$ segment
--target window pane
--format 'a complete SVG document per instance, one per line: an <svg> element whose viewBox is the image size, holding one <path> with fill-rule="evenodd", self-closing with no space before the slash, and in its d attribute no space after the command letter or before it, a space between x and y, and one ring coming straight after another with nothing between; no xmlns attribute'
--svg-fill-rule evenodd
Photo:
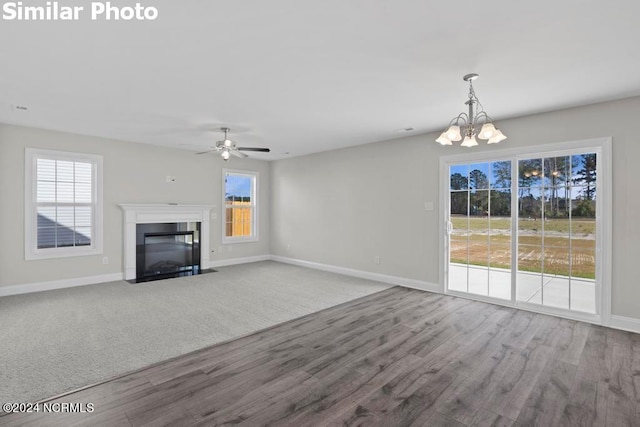
<svg viewBox="0 0 640 427"><path fill-rule="evenodd" d="M595 245L592 241L584 239L572 240L571 263L571 275L575 277L590 279L595 279Z"/></svg>
<svg viewBox="0 0 640 427"><path fill-rule="evenodd" d="M545 218L568 218L570 209L570 191L568 187L560 186L562 187L549 187L545 188Z"/></svg>
<svg viewBox="0 0 640 427"><path fill-rule="evenodd" d="M56 165L56 177L57 181L62 182L74 182L74 162L57 160Z"/></svg>
<svg viewBox="0 0 640 427"><path fill-rule="evenodd" d="M251 190L253 177L249 176L233 175L229 174L226 178L225 193L227 201L230 199L235 202L251 202Z"/></svg>
<svg viewBox="0 0 640 427"><path fill-rule="evenodd" d="M468 165L456 165L450 167L450 190L464 190L468 189Z"/></svg>
<svg viewBox="0 0 640 427"><path fill-rule="evenodd" d="M55 227L40 228L40 226L37 230L37 245L38 249L42 249L51 248L55 247L56 242L55 231Z"/></svg>
<svg viewBox="0 0 640 427"><path fill-rule="evenodd" d="M510 217L511 213L511 190L492 190L490 193L491 202L490 205L490 215L493 217Z"/></svg>
<svg viewBox="0 0 640 427"><path fill-rule="evenodd" d="M90 227L92 224L92 208L88 206L75 206L75 225L78 227Z"/></svg>
<svg viewBox="0 0 640 427"><path fill-rule="evenodd" d="M66 247L74 245L74 230L71 228L63 226L56 226L56 241L57 247Z"/></svg>
<svg viewBox="0 0 640 427"><path fill-rule="evenodd" d="M80 182L85 183L92 183L92 165L93 164L89 163L75 162L75 179L76 183Z"/></svg>
<svg viewBox="0 0 640 427"><path fill-rule="evenodd" d="M570 279L566 276L549 276L545 275L544 278L545 282L543 290L543 305L558 308L569 309L569 300L570 296L569 292L570 284Z"/></svg>
<svg viewBox="0 0 640 427"><path fill-rule="evenodd" d="M91 245L92 229L89 227L77 227L75 231L75 246L86 246Z"/></svg>
<svg viewBox="0 0 640 427"><path fill-rule="evenodd" d="M461 292L468 292L468 278L469 272L466 263L459 263L452 259L449 268L449 272L448 289Z"/></svg>
<svg viewBox="0 0 640 427"><path fill-rule="evenodd" d="M474 265L469 265L468 268L469 275L468 282L468 292L479 295L488 296L489 292L489 272L486 266L481 267Z"/></svg>
<svg viewBox="0 0 640 427"><path fill-rule="evenodd" d="M91 183L75 183L75 203L92 203L92 187Z"/></svg>
<svg viewBox="0 0 640 427"><path fill-rule="evenodd" d="M569 254L569 250L568 246L563 248L561 247L549 247L545 245L544 250L544 262L543 269L546 276L561 276L566 277L570 276Z"/></svg>
<svg viewBox="0 0 640 427"><path fill-rule="evenodd" d="M480 164L471 164L469 167L469 183L470 189L489 189L489 181L488 177L489 173L489 163L482 163Z"/></svg>
<svg viewBox="0 0 640 427"><path fill-rule="evenodd" d="M573 217L591 218L595 218L596 214L596 204L595 200L596 198L595 187L575 186L570 189L570 193L572 198L571 203L571 213Z"/></svg>
<svg viewBox="0 0 640 427"><path fill-rule="evenodd" d="M74 227L74 207L70 206L58 206L57 208L56 221L57 225L61 227L65 227L72 228Z"/></svg>
<svg viewBox="0 0 640 427"><path fill-rule="evenodd" d="M542 247L540 246L528 245L520 244L518 248L519 251L518 256L518 266L519 270L524 271L536 273L542 273Z"/></svg>
<svg viewBox="0 0 640 427"><path fill-rule="evenodd" d="M451 202L450 207L451 215L462 215L466 216L468 212L468 191L457 191L455 192L451 192ZM454 224L454 228L461 228L456 226L456 224ZM463 228L467 229L466 224Z"/></svg>
<svg viewBox="0 0 640 427"><path fill-rule="evenodd" d="M544 222L544 243L545 247L550 247L561 248L565 251L569 251L570 233L570 228L571 226L569 218L547 218Z"/></svg>
<svg viewBox="0 0 640 427"><path fill-rule="evenodd" d="M519 216L528 220L537 220L542 218L542 206L543 196L540 188L521 187L519 190L519 197L518 204Z"/></svg>
<svg viewBox="0 0 640 427"><path fill-rule="evenodd" d="M517 300L539 304L542 304L542 286L543 278L541 274L542 270L542 248L538 246L521 245L518 248L518 259L517 290Z"/></svg>
<svg viewBox="0 0 640 427"><path fill-rule="evenodd" d="M519 161L519 171L518 169L519 186L524 188L529 187L536 187L542 185L542 159L526 159Z"/></svg>
<svg viewBox="0 0 640 427"><path fill-rule="evenodd" d="M459 235L452 235L450 238L450 261L454 263L459 263L468 264L468 246L469 244L467 236Z"/></svg>
<svg viewBox="0 0 640 427"><path fill-rule="evenodd" d="M571 184L585 186L595 191L596 178L596 163L597 161L595 153L587 153L580 155L575 155L571 157Z"/></svg>
<svg viewBox="0 0 640 427"><path fill-rule="evenodd" d="M489 211L489 190L472 190L470 193L470 203L469 212L470 216L477 217L488 217Z"/></svg>
<svg viewBox="0 0 640 427"><path fill-rule="evenodd" d="M507 269L511 269L511 247L510 243L507 244L499 242L495 242L492 240L490 245L490 262L492 268ZM510 277L509 279L509 288L510 286Z"/></svg>
<svg viewBox="0 0 640 427"><path fill-rule="evenodd" d="M37 161L37 180L42 181L42 180L51 181L55 181L55 172L56 164L55 160L43 159L39 158Z"/></svg>
<svg viewBox="0 0 640 427"><path fill-rule="evenodd" d="M56 191L55 182L45 181L37 181L37 188L36 201L40 203L45 203L43 202L50 203L55 202L56 196Z"/></svg>
<svg viewBox="0 0 640 427"><path fill-rule="evenodd" d="M511 161L504 161L500 162L495 162L491 163L491 171L490 182L491 188L499 188L506 189L511 187Z"/></svg>
<svg viewBox="0 0 640 427"><path fill-rule="evenodd" d="M55 225L56 213L56 208L52 206L43 207L39 206L37 209L37 227L41 228L42 227L52 227Z"/></svg>
<svg viewBox="0 0 640 427"><path fill-rule="evenodd" d="M572 277L571 280L571 309L578 311L592 313L596 313L595 300L594 296L595 294L595 281L592 279L583 279Z"/></svg>
<svg viewBox="0 0 640 427"><path fill-rule="evenodd" d="M570 172L571 158L567 156L560 157L544 158L544 187L552 187L565 186L569 184L571 176Z"/></svg>
<svg viewBox="0 0 640 427"><path fill-rule="evenodd" d="M56 185L57 194L56 201L59 203L74 203L74 184L71 182L57 182Z"/></svg>

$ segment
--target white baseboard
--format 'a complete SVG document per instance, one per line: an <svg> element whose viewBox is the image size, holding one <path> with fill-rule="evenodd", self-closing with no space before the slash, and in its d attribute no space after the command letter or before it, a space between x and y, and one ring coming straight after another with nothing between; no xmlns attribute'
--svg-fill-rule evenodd
<svg viewBox="0 0 640 427"><path fill-rule="evenodd" d="M445 294L438 284L434 283L375 273L336 266L323 264L291 258L274 255L270 257L274 261L341 274L410 288L432 292ZM640 319L611 315L609 327L636 333L640 333ZM576 317L573 320L599 324L590 319ZM514 307L512 308L521 309L548 314L541 311L533 310L527 307ZM567 318L566 314L562 314L561 317ZM495 301L486 301L495 304ZM476 298L469 298L475 300L479 300ZM503 305L511 307L510 305L500 304Z"/></svg>
<svg viewBox="0 0 640 427"><path fill-rule="evenodd" d="M437 292L441 293L440 285L424 281L382 274L325 264L318 263L280 256L272 255L269 259L279 262L320 270L381 282L416 289L432 292Z"/></svg>
<svg viewBox="0 0 640 427"><path fill-rule="evenodd" d="M210 260L207 266L203 266L203 268L215 268L234 265L250 263L254 262L267 261L272 259L271 255L260 255L258 256L245 257L217 260L214 261Z"/></svg>
<svg viewBox="0 0 640 427"><path fill-rule="evenodd" d="M610 327L627 331L638 333L640 333L640 319L625 317L623 316L611 315L610 320Z"/></svg>
<svg viewBox="0 0 640 427"><path fill-rule="evenodd" d="M213 268L271 260L279 262L361 278L415 289L438 293L444 293L438 284L412 279L382 274L325 264L274 255L253 256L212 261L202 268ZM80 286L123 280L123 273L113 273L109 274L84 277L15 285L0 287L0 297ZM610 315L609 327L636 333L640 333L640 319L614 315Z"/></svg>
<svg viewBox="0 0 640 427"><path fill-rule="evenodd" d="M0 287L0 297L44 291L103 283L123 280L123 273L111 273L111 274L65 279L43 282L30 283ZM237 258L215 261L210 261L205 268L212 268L270 260L270 255L252 256L251 257Z"/></svg>
<svg viewBox="0 0 640 427"><path fill-rule="evenodd" d="M89 285L115 281L119 281L123 279L123 275L121 272L102 275L66 279L43 282L32 283L0 287L0 297L21 294L37 292L58 289Z"/></svg>

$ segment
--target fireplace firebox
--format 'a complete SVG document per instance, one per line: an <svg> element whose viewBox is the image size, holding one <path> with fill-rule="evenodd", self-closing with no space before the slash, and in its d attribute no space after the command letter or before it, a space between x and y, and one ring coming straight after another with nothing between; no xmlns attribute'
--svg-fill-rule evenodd
<svg viewBox="0 0 640 427"><path fill-rule="evenodd" d="M200 251L200 222L182 222L180 223L156 223L136 224L136 282L143 282L153 280L191 275L200 274L201 270Z"/></svg>

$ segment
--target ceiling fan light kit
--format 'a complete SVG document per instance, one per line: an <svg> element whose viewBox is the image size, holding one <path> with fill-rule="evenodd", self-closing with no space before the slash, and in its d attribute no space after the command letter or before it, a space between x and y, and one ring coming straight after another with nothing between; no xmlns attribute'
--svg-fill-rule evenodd
<svg viewBox="0 0 640 427"><path fill-rule="evenodd" d="M443 145L451 145L455 142L462 140L461 146L468 147L478 146L477 138L483 140L487 140L487 144L494 144L506 139L507 137L494 125L493 121L484 110L475 93L473 86L473 80L477 79L480 75L473 73L464 76L463 80L469 82L469 92L468 99L465 103L468 107L468 112L463 112L451 120L448 127L435 141ZM480 127L479 132L476 131Z"/></svg>
<svg viewBox="0 0 640 427"><path fill-rule="evenodd" d="M269 152L270 152L270 148L246 147L237 147L235 142L228 138L228 133L231 130L227 127L223 127L219 129L224 133L224 139L221 141L217 141L215 147L207 151L196 153L197 154L205 154L213 152L220 152L222 158L225 162L229 160L232 155L241 158L245 158L249 156L241 151Z"/></svg>

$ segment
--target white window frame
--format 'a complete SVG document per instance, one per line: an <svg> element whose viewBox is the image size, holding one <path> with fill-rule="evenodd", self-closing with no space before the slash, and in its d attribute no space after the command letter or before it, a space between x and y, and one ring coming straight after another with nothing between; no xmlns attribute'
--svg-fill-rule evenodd
<svg viewBox="0 0 640 427"><path fill-rule="evenodd" d="M255 171L232 169L225 169L222 170L222 198L221 229L222 243L225 244L255 242L259 241L258 226L259 223L258 218L259 214L258 209L258 198L259 172ZM227 174L236 175L250 176L252 180L251 198L252 220L251 229L253 233L249 236L240 236L226 237L226 178Z"/></svg>
<svg viewBox="0 0 640 427"><path fill-rule="evenodd" d="M26 147L25 152L25 255L25 260L33 260L82 256L99 255L103 253L103 158L99 155L38 149ZM93 164L92 190L93 232L91 240L91 245L87 246L64 247L39 249L37 243L37 162L38 158L79 162L89 162Z"/></svg>
<svg viewBox="0 0 640 427"><path fill-rule="evenodd" d="M498 150L478 150L471 152L440 157L440 216L439 239L440 254L439 258L440 272L440 281L439 285L441 292L517 308L608 326L611 320L612 254L612 213L612 139L608 137L598 138ZM512 278L512 298L514 302L479 295L458 293L448 290L445 282L448 265L448 247L446 243L446 235L448 215L449 169L450 164L512 160L512 171L516 168L519 160L528 158L532 155L543 157L558 157L570 154L578 150L598 153L596 191L599 209L596 214L596 229L597 251L601 256L596 258L596 314L581 313L552 307L515 302L515 282ZM517 232L512 240L512 253L517 253ZM517 212L517 198L512 198L512 212ZM512 194L517 194L517 182L512 181ZM518 273L512 270L512 275Z"/></svg>

